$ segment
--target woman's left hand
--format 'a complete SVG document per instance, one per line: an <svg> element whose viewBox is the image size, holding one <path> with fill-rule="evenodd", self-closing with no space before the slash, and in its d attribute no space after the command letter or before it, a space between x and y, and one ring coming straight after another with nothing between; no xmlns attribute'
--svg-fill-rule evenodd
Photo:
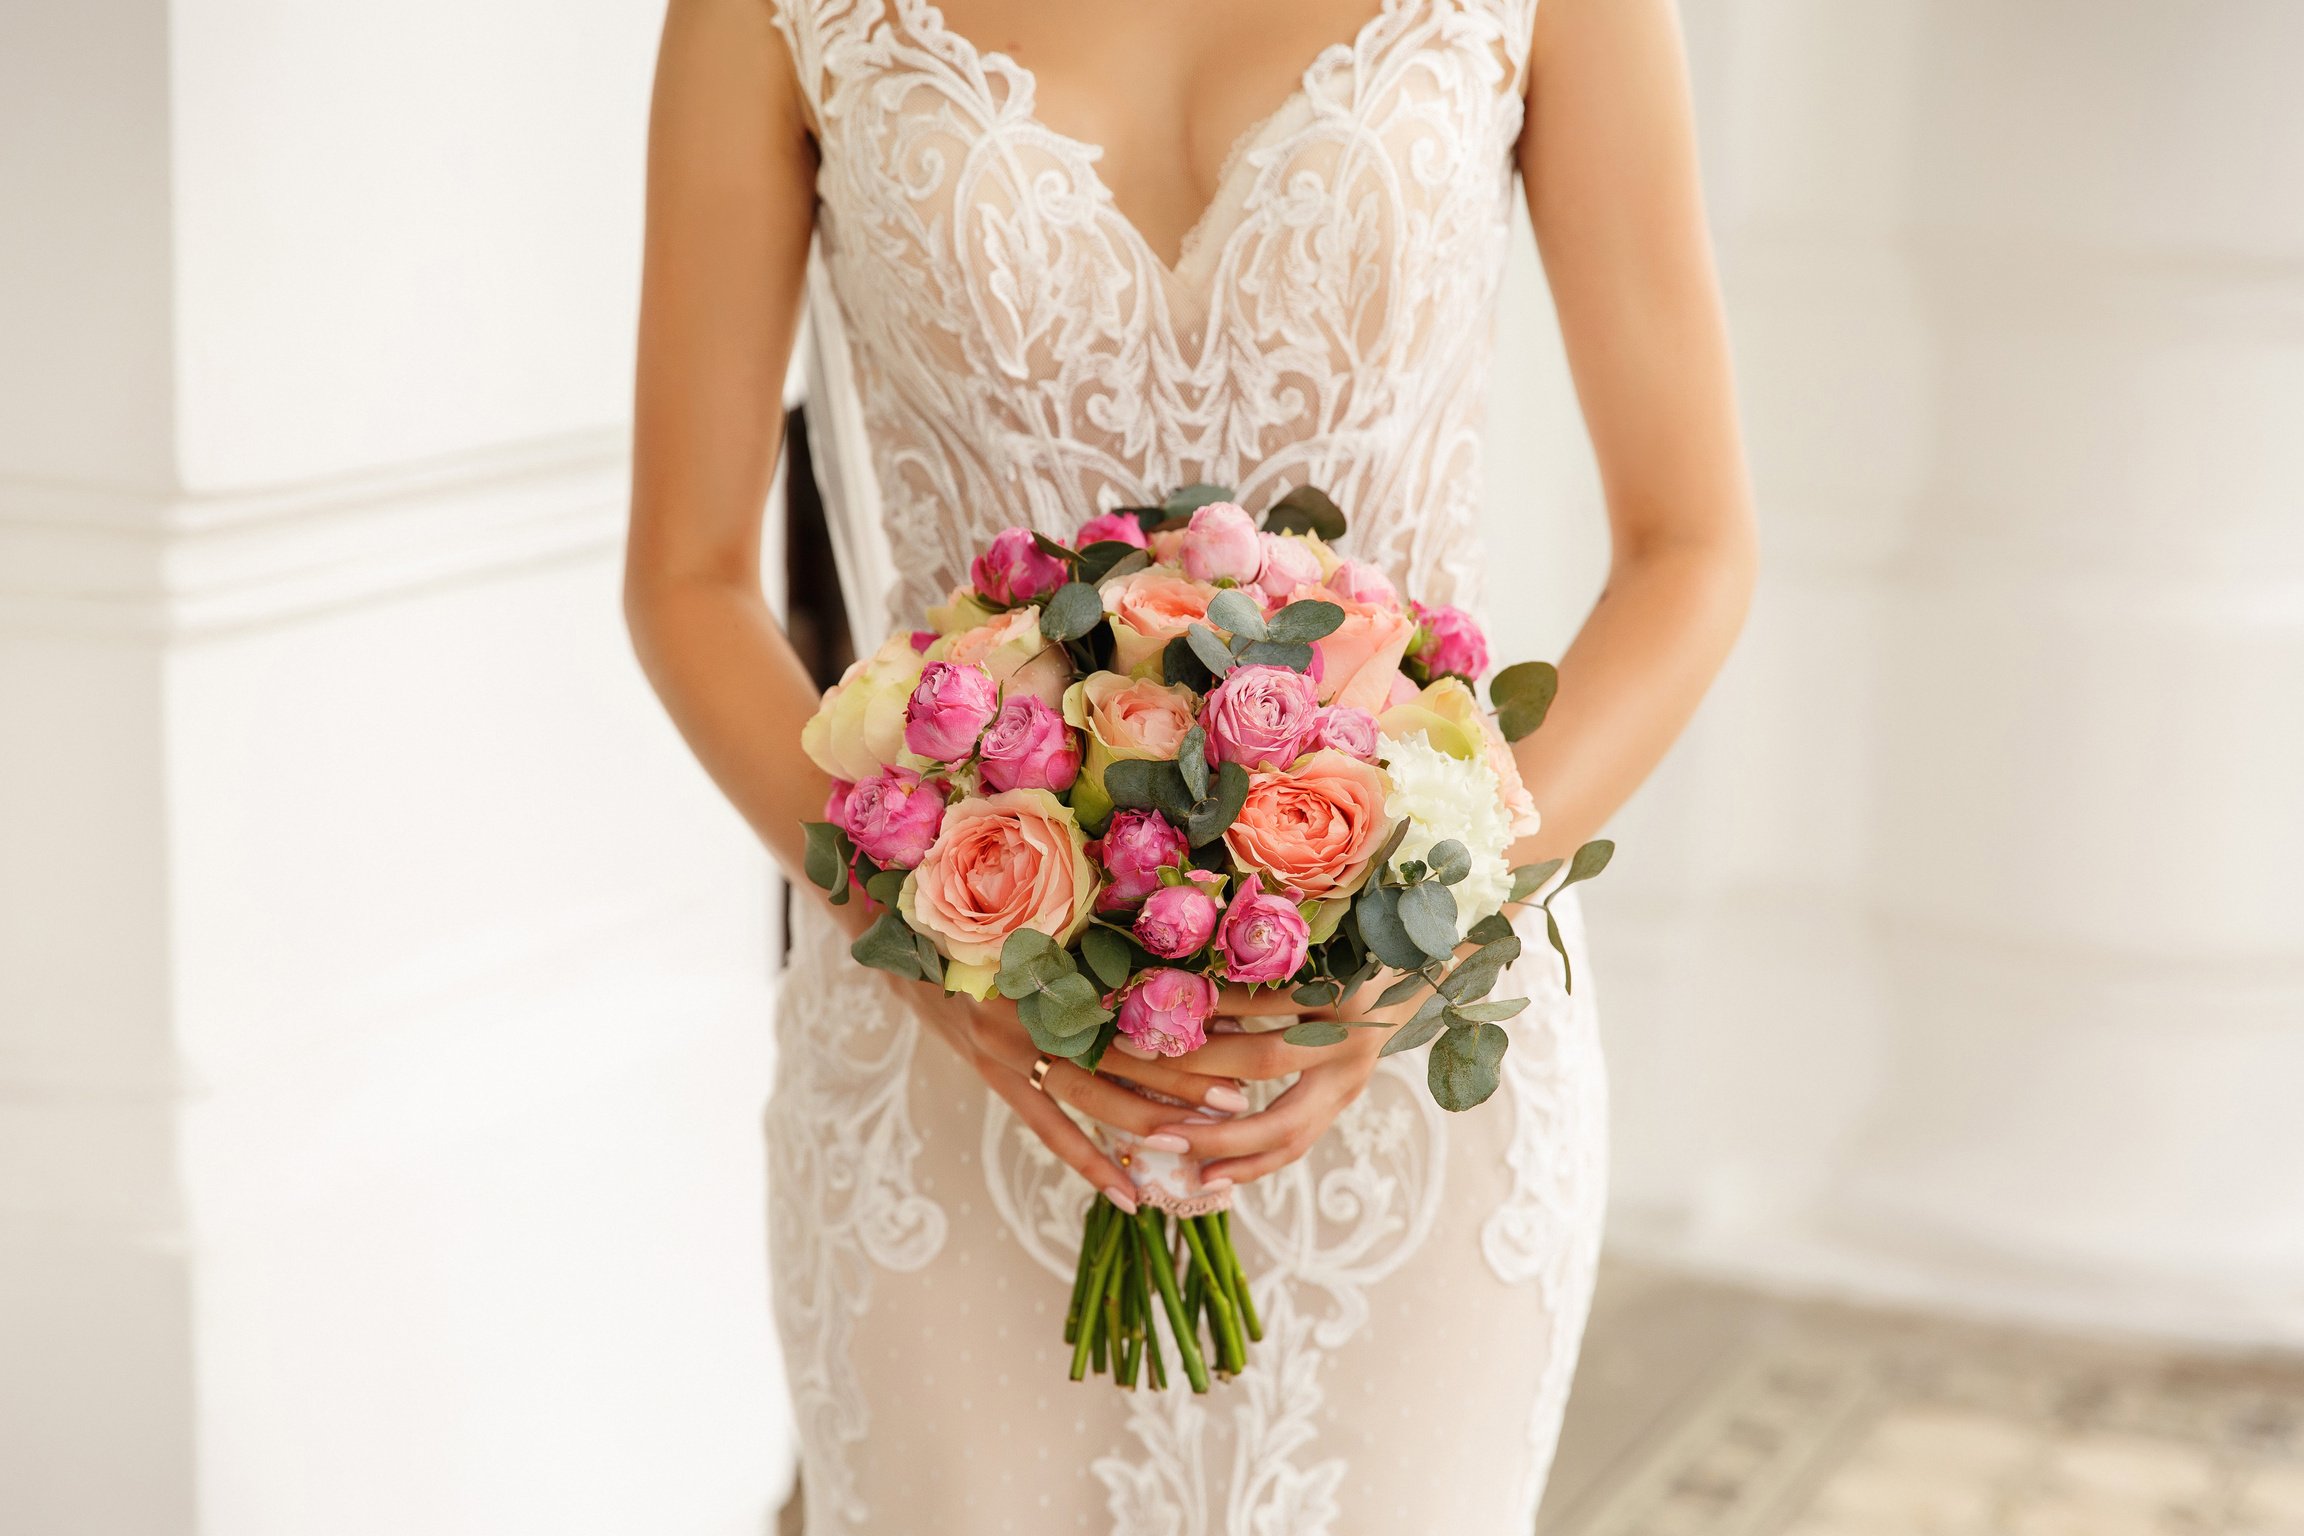
<svg viewBox="0 0 2304 1536"><path fill-rule="evenodd" d="M1279 1033L1213 1033L1204 1045L1176 1060L1175 1065L1216 1079L1271 1080L1297 1073L1297 1080L1264 1109L1219 1122L1186 1119L1161 1128L1188 1143L1191 1154L1203 1160L1203 1182L1217 1188L1262 1177L1302 1157L1343 1110L1361 1096L1374 1072L1380 1051L1393 1029L1414 1013L1420 999L1379 1011L1372 1002L1395 977L1388 973L1334 1006L1309 1009L1290 1000L1287 992L1226 987L1218 1006L1219 1014L1241 1019L1287 1014L1354 1025L1347 1039L1331 1046L1309 1047L1288 1044Z"/></svg>

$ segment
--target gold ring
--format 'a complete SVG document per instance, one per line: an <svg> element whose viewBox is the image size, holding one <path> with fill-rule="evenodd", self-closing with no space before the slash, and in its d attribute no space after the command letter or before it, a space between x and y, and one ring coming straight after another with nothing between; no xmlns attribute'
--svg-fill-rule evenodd
<svg viewBox="0 0 2304 1536"><path fill-rule="evenodd" d="M1045 1093L1045 1079L1053 1064L1053 1060L1048 1054L1041 1054L1036 1059L1030 1071L1031 1086L1036 1090Z"/></svg>

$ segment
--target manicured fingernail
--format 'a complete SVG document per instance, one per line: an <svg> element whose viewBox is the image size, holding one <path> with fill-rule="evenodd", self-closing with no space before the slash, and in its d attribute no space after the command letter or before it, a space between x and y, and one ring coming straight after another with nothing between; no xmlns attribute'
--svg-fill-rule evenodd
<svg viewBox="0 0 2304 1536"><path fill-rule="evenodd" d="M1227 1085L1220 1085L1209 1090L1204 1097L1205 1104L1213 1108L1234 1113L1245 1113L1250 1107L1250 1102L1245 1094L1238 1089Z"/></svg>
<svg viewBox="0 0 2304 1536"><path fill-rule="evenodd" d="M1235 1183L1231 1178L1223 1176L1202 1178L1201 1188L1204 1193L1220 1193L1231 1189Z"/></svg>
<svg viewBox="0 0 2304 1536"><path fill-rule="evenodd" d="M1185 1137L1167 1132L1161 1132L1142 1138L1141 1145L1148 1150L1169 1153L1181 1153L1190 1150L1190 1143Z"/></svg>
<svg viewBox="0 0 2304 1536"><path fill-rule="evenodd" d="M1157 1059L1156 1053L1141 1047L1125 1036L1116 1036L1112 1043L1111 1048L1136 1059L1149 1061Z"/></svg>
<svg viewBox="0 0 2304 1536"><path fill-rule="evenodd" d="M1119 1187L1115 1186L1106 1188L1103 1193L1110 1202L1125 1213L1132 1215L1137 1212L1137 1202L1130 1193Z"/></svg>

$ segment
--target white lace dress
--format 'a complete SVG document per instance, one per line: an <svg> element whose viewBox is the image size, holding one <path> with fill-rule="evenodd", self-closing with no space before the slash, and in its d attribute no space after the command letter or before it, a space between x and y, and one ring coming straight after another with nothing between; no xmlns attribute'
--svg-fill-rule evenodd
<svg viewBox="0 0 2304 1536"><path fill-rule="evenodd" d="M1068 1383L1061 1326L1087 1190L911 1014L906 986L851 962L825 920L803 907L782 1000L780 1066L770 1117L774 1297L801 1438L810 1533L1114 1532L1124 1536L1527 1536L1548 1469L1593 1278L1604 1193L1605 1083L1587 984L1569 1000L1540 937L1497 996L1528 992L1494 1101L1453 1117L1430 1102L1421 1053L1390 1059L1308 1159L1242 1190L1233 1225L1267 1330L1246 1374L1204 1397ZM921 0L773 0L820 138L818 318L839 344L819 378L849 402L851 452L832 491L842 553L875 547L890 579L862 605L863 638L941 598L996 530L1020 522L1062 536L1095 512L1199 481L1232 485L1252 510L1298 482L1326 488L1354 519L1348 546L1428 601L1481 602L1480 413L1510 219L1520 216L1512 172L1534 0L1393 0L1351 40L1323 51L1285 106L1245 137L1173 268L1156 257L1099 181L1096 150L1035 121L1030 73L956 34Z"/></svg>

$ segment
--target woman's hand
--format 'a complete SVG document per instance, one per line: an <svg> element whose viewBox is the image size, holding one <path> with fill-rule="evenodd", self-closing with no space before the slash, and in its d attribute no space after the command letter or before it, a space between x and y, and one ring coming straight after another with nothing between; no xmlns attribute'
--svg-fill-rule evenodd
<svg viewBox="0 0 2304 1536"><path fill-rule="evenodd" d="M1292 1014L1307 1019L1329 1019L1352 1027L1347 1040L1331 1046L1307 1047L1288 1044L1279 1033L1214 1033L1204 1045L1173 1062L1209 1078L1271 1080L1295 1073L1298 1079L1263 1110L1216 1123L1175 1118L1159 1127L1162 1133L1180 1139L1203 1163L1203 1184L1213 1189L1262 1177L1304 1156L1342 1111L1361 1096L1372 1077L1384 1042L1415 1010L1415 1000L1379 1011L1372 1002L1395 977L1387 974L1332 1007L1307 1009L1281 992L1250 993L1238 987L1225 989L1218 1013L1237 1018Z"/></svg>
<svg viewBox="0 0 2304 1536"><path fill-rule="evenodd" d="M1248 1101L1231 1079L1206 1075L1184 1061L1107 1056L1103 1071L1092 1072L1061 1058L1055 1059L1036 1090L1030 1078L1040 1053L1009 1001L997 998L980 1003L964 997L940 997L929 1007L930 1017L948 1041L1055 1155L1125 1211L1135 1211L1132 1181L1059 1106L1068 1105L1095 1120L1139 1136L1160 1150L1185 1151L1182 1140L1157 1140L1160 1129L1188 1112L1145 1096L1137 1087L1228 1114L1247 1108Z"/></svg>

